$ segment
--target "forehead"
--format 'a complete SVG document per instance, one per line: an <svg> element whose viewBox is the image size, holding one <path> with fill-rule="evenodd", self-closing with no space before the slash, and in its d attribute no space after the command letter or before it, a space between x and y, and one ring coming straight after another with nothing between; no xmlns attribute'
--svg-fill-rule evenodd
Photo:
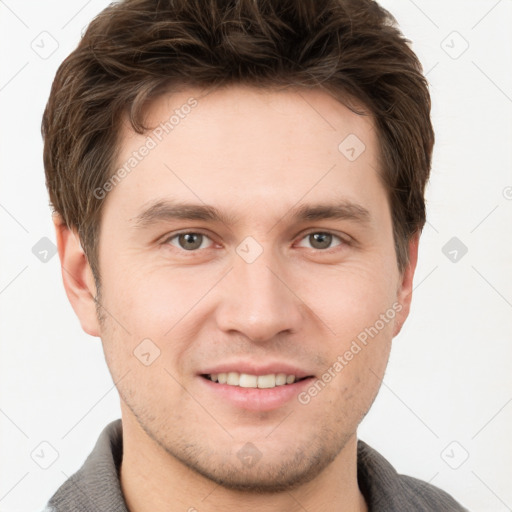
<svg viewBox="0 0 512 512"><path fill-rule="evenodd" d="M372 116L357 115L328 93L318 89L300 90L257 89L246 86L232 86L214 90L188 89L160 96L147 107L145 121L151 128L144 134L135 133L126 119L123 123L116 170L124 169L123 176L109 194L108 201L121 201L133 216L135 206L148 205L156 196L215 206L230 205L235 216L235 205L257 214L274 209L277 204L297 205L301 200L309 199L314 202L342 197L351 202L361 198L370 204L372 194L384 193L379 180L379 147Z"/></svg>

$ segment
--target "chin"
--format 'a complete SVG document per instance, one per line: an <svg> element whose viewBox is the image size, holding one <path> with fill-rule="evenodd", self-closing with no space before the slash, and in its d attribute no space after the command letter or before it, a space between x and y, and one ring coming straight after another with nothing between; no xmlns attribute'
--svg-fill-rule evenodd
<svg viewBox="0 0 512 512"><path fill-rule="evenodd" d="M235 450L228 449L223 452L206 450L199 446L188 445L186 450L177 450L175 445L169 453L194 472L199 474L218 485L230 490L256 494L274 494L295 489L313 480L332 463L345 445L350 436L335 439L319 435L314 441L300 444L305 448L290 447L281 449L269 446L260 450L250 443Z"/></svg>

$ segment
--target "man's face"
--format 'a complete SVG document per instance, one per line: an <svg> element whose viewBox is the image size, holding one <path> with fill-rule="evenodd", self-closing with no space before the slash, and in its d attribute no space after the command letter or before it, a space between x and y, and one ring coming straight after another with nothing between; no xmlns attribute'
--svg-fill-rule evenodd
<svg viewBox="0 0 512 512"><path fill-rule="evenodd" d="M397 267L389 202L378 175L378 139L371 118L356 115L323 91L259 92L251 88L231 87L203 96L194 89L158 98L148 112L149 125L156 127L168 120L177 108L181 114L171 130L137 135L125 125L116 170L136 154L141 159L105 198L99 245L103 323L99 327L107 362L120 394L125 432L158 446L192 469L230 488L278 490L309 481L334 460L350 439L375 398L388 358L392 338L399 330L408 310L407 290ZM209 381L205 374L242 373L242 383L258 384L257 376L281 373L307 379L270 388L250 388ZM223 219L172 217L168 208L179 203L215 208ZM337 207L342 214L331 218L297 215L299 207ZM198 102L193 108L181 108L192 95ZM259 384L272 386L275 379L266 376Z"/></svg>

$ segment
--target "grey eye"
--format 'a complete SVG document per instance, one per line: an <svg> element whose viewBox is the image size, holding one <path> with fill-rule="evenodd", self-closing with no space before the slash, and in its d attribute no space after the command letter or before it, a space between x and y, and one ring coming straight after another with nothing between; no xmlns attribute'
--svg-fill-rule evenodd
<svg viewBox="0 0 512 512"><path fill-rule="evenodd" d="M180 249L188 251L193 251L202 248L204 242L209 239L207 236L201 233L189 232L184 233L180 233L173 236L168 239L168 243ZM172 242L177 239L177 243Z"/></svg>
<svg viewBox="0 0 512 512"><path fill-rule="evenodd" d="M328 233L313 233L309 235L311 241L315 240L312 244L315 248L322 249L327 248L330 246L333 236Z"/></svg>
<svg viewBox="0 0 512 512"><path fill-rule="evenodd" d="M304 236L303 240L308 240L312 248L320 250L325 249L331 248L331 244L334 239L338 239L343 244L343 240L338 236L328 232L322 232L312 232Z"/></svg>

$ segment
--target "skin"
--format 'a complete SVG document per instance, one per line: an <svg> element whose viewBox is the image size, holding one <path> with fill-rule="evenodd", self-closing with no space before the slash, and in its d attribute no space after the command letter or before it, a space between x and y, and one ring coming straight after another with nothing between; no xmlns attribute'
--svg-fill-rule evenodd
<svg viewBox="0 0 512 512"><path fill-rule="evenodd" d="M107 363L121 399L124 449L120 483L130 512L240 510L241 502L245 511L365 511L367 506L357 484L357 428L376 397L386 367L393 337L397 335L408 315L418 248L418 234L409 243L410 262L402 273L398 270L393 240L390 206L379 176L378 136L371 117L357 115L322 90L257 90L244 86L234 86L205 93L193 88L160 97L149 106L147 118L154 127L193 96L199 103L105 198L99 242L101 296L97 310L94 279L75 232L64 225L57 214L55 223L64 284L70 301L86 332L101 338ZM287 361L319 378L351 345L358 335L396 304L400 310L307 405L294 398L271 411L254 411L233 405L205 387L199 370L228 361ZM229 224L199 220L163 220L142 229L134 227L134 219L153 199L172 199L212 205L238 220ZM369 210L367 224L350 218L296 222L290 212L299 205L349 200ZM149 135L136 135L124 119L118 165L122 165ZM355 161L349 161L337 147L350 134L356 134L367 148ZM146 367L132 352L147 337L159 348L161 355ZM250 235L264 251L250 264L238 255L237 246ZM248 468L236 454L249 441L262 453L259 462ZM190 251L174 234L179 231L204 234L200 247ZM311 235L320 231L335 234L325 249Z"/></svg>

